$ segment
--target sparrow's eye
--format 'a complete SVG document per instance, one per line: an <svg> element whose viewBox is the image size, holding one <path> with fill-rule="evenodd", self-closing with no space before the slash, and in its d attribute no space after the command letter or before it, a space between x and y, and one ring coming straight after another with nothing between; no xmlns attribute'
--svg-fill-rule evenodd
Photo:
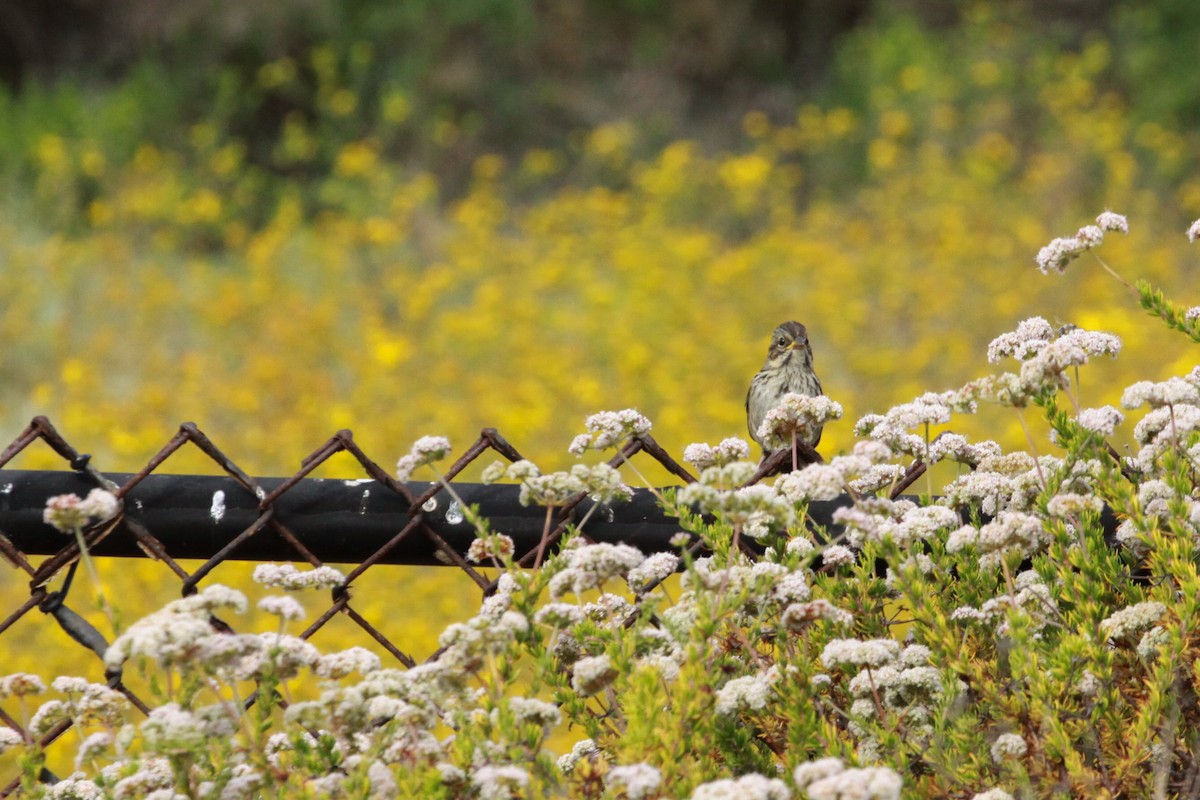
<svg viewBox="0 0 1200 800"><path fill-rule="evenodd" d="M787 343L786 338L782 336L778 338L776 343L778 347L785 347Z"/></svg>

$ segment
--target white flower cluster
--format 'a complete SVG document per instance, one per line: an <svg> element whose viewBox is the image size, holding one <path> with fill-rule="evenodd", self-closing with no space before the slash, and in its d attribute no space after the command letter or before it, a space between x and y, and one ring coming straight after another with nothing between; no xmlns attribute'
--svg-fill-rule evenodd
<svg viewBox="0 0 1200 800"><path fill-rule="evenodd" d="M1007 617L1010 609L1019 608L1029 616L1029 623L1032 631L1040 631L1059 617L1059 610L1051 589L1034 570L1027 570L1018 574L1014 580L1015 594L1003 594L987 600L978 608L967 605L956 608L950 615L951 620L964 623L995 623L997 634L1004 635L1007 631Z"/></svg>
<svg viewBox="0 0 1200 800"><path fill-rule="evenodd" d="M628 577L629 573L644 562L645 558L640 551L630 545L605 543L585 544L579 539L573 539L564 549L557 564L562 566L550 580L549 589L551 597L557 600L569 593L581 594L586 591L599 588L610 579Z"/></svg>
<svg viewBox="0 0 1200 800"><path fill-rule="evenodd" d="M1110 640L1119 641L1128 639L1131 635L1150 627L1160 620L1166 612L1166 608L1164 604L1154 601L1146 601L1120 609L1105 619L1100 624L1101 632Z"/></svg>
<svg viewBox="0 0 1200 800"><path fill-rule="evenodd" d="M515 480L521 483L519 500L522 505L561 506L586 492L597 502L625 501L632 497L632 489L623 483L619 471L605 462L592 465L576 464L568 471L553 472L543 475L535 464L526 459L509 464L498 460L484 470L482 477L483 483L491 483L503 479Z"/></svg>
<svg viewBox="0 0 1200 800"><path fill-rule="evenodd" d="M996 362L1007 355L1021 362L1020 375L1006 374L976 381L963 388L1006 404L1024 405L1029 398L1047 389L1056 389L1067 384L1066 370L1086 364L1093 357L1118 355L1123 344L1116 335L1068 326L1056 332L1043 318L1035 317L1023 321L1014 332L1003 334L992 341L988 349L989 361Z"/></svg>
<svg viewBox="0 0 1200 800"><path fill-rule="evenodd" d="M912 433L915 428L926 432L930 426L948 423L953 413L974 413L977 403L970 392L948 391L940 393L928 392L908 403L897 405L883 414L869 414L859 419L855 427L856 435L865 436L886 446L892 454L909 456L930 463L947 457L972 465L996 448L993 442L971 446L963 438L949 440L937 448L923 436Z"/></svg>
<svg viewBox="0 0 1200 800"><path fill-rule="evenodd" d="M477 536L472 542L468 550L467 559L475 563L490 562L503 562L511 559L515 551L515 545L511 537L503 534L488 533L485 535Z"/></svg>
<svg viewBox="0 0 1200 800"><path fill-rule="evenodd" d="M397 479L402 482L409 481L413 472L418 468L432 463L446 457L451 450L451 443L446 437L436 436L422 436L412 446L409 453L399 459L397 463Z"/></svg>
<svg viewBox="0 0 1200 800"><path fill-rule="evenodd" d="M1124 415L1117 409L1111 406L1103 406L1098 408L1083 409L1078 414L1076 420L1080 427L1102 436L1111 436L1114 432L1115 428L1124 421Z"/></svg>
<svg viewBox="0 0 1200 800"><path fill-rule="evenodd" d="M729 716L746 711L760 711L766 708L773 691L773 684L778 680L779 674L776 667L760 674L734 678L726 682L716 693L715 711L720 715Z"/></svg>
<svg viewBox="0 0 1200 800"><path fill-rule="evenodd" d="M798 788L811 800L899 800L904 783L901 776L892 769L884 767L846 768L839 758L826 758L800 764L793 770L793 778Z"/></svg>
<svg viewBox="0 0 1200 800"><path fill-rule="evenodd" d="M752 538L760 538L768 534L772 528L785 528L792 524L795 514L792 503L775 488L764 484L745 486L740 485L753 475L755 467L752 463L739 461L719 466L711 466L702 470L699 480L680 488L675 496L678 503L696 508L700 513L713 515L734 526Z"/></svg>
<svg viewBox="0 0 1200 800"><path fill-rule="evenodd" d="M734 779L721 779L698 785L690 796L690 800L790 800L791 794L786 784L782 780L751 773Z"/></svg>
<svg viewBox="0 0 1200 800"><path fill-rule="evenodd" d="M1035 260L1041 273L1047 274L1052 271L1062 273L1070 262L1085 252L1102 243L1105 231L1128 233L1127 219L1122 215L1106 210L1096 218L1096 225L1084 226L1074 236L1056 238L1040 250Z"/></svg>
<svg viewBox="0 0 1200 800"><path fill-rule="evenodd" d="M851 453L833 457L829 462L811 464L780 477L775 484L776 491L793 504L805 502L834 500L849 488L859 495L869 494L891 485L903 475L904 468L895 464L885 463L893 457L891 450L880 442L869 441L857 441Z"/></svg>
<svg viewBox="0 0 1200 800"><path fill-rule="evenodd" d="M851 613L838 608L825 598L819 598L808 602L791 604L786 607L781 617L781 622L785 628L791 631L801 631L816 621L824 621L843 626L849 626L854 621Z"/></svg>
<svg viewBox="0 0 1200 800"><path fill-rule="evenodd" d="M648 434L652 426L647 418L634 409L624 409L619 411L606 411L591 415L585 421L586 433L576 437L567 449L572 455L581 456L588 450L602 450L618 447L631 438Z"/></svg>
<svg viewBox="0 0 1200 800"><path fill-rule="evenodd" d="M251 577L254 582L267 587L283 589L287 591L297 591L309 589L332 589L344 584L346 576L334 567L324 566L302 571L289 564L259 564L255 568Z"/></svg>
<svg viewBox="0 0 1200 800"><path fill-rule="evenodd" d="M604 781L605 787L612 792L623 792L625 797L629 800L643 800L658 796L658 789L662 781L662 775L658 769L646 763L640 763L632 765L614 766L605 774Z"/></svg>
<svg viewBox="0 0 1200 800"><path fill-rule="evenodd" d="M1016 733L1006 733L998 736L989 750L994 762L1001 763L1005 761L1018 759L1025 755L1028 749L1025 739Z"/></svg>
<svg viewBox="0 0 1200 800"><path fill-rule="evenodd" d="M110 492L98 488L90 491L86 498L80 499L76 494L67 494L51 497L46 502L43 514L44 522L64 533L71 533L94 521L109 519L117 514L120 508L120 501Z"/></svg>
<svg viewBox="0 0 1200 800"><path fill-rule="evenodd" d="M772 449L790 447L794 437L801 442L815 439L819 430L828 421L840 419L844 412L840 404L823 395L810 396L793 393L787 393L781 398L776 406L768 411L755 434L765 447Z"/></svg>
<svg viewBox="0 0 1200 800"><path fill-rule="evenodd" d="M509 800L513 797L525 796L530 777L526 769L513 765L487 765L474 770L471 775L471 781L477 792L480 800Z"/></svg>
<svg viewBox="0 0 1200 800"><path fill-rule="evenodd" d="M855 505L837 509L832 516L833 521L843 527L846 540L852 547L861 549L866 543L892 541L904 548L910 547L913 543L930 539L941 531L959 526L960 522L957 512L945 506L919 506L908 500L890 500L880 497L870 497L859 501Z"/></svg>
<svg viewBox="0 0 1200 800"><path fill-rule="evenodd" d="M895 661L900 652L900 643L892 639L859 640L855 639L832 639L825 647L820 658L826 667L879 667Z"/></svg>
<svg viewBox="0 0 1200 800"><path fill-rule="evenodd" d="M579 658L572 666L572 688L582 696L590 696L606 688L617 676L617 672L607 654Z"/></svg>
<svg viewBox="0 0 1200 800"><path fill-rule="evenodd" d="M246 597L239 592L220 585L211 585L195 595L172 601L158 611L136 622L110 645L105 654L105 663L110 668L119 668L129 657L144 657L164 666L185 664L199 658L212 646L223 644L214 641L217 636L232 639L237 638L217 633L210 622L210 616L219 609L228 607L242 614L247 608Z"/></svg>
<svg viewBox="0 0 1200 800"><path fill-rule="evenodd" d="M704 443L694 443L687 446L684 451L683 460L699 470L703 470L714 466L723 466L736 461L744 461L750 458L750 449L748 443L738 437L730 437L723 440L715 447Z"/></svg>

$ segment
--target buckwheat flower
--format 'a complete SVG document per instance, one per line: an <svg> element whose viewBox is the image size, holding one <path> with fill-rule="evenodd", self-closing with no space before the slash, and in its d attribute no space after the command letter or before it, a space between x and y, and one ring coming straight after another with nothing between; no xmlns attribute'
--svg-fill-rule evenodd
<svg viewBox="0 0 1200 800"><path fill-rule="evenodd" d="M610 593L602 593L596 602L584 604L583 610L586 618L599 622L605 622L615 618L623 622L634 609L631 603L622 596Z"/></svg>
<svg viewBox="0 0 1200 800"><path fill-rule="evenodd" d="M303 606L291 596L285 595L263 597L256 606L263 612L279 617L283 620L292 621L302 619L305 613Z"/></svg>
<svg viewBox="0 0 1200 800"><path fill-rule="evenodd" d="M536 699L516 696L508 699L508 708L518 724L529 724L541 727L551 727L558 724L562 718L561 710L555 704ZM501 718L500 708L496 708L491 711L491 719L494 725L499 725Z"/></svg>
<svg viewBox="0 0 1200 800"><path fill-rule="evenodd" d="M1077 232L1075 238L1082 242L1086 249L1090 249L1098 246L1103 242L1104 236L1104 231L1099 227L1095 225L1081 227Z"/></svg>
<svg viewBox="0 0 1200 800"><path fill-rule="evenodd" d="M811 592L806 575L803 570L796 570L783 575L776 581L771 591L771 595L773 599L784 605L807 601L811 596Z"/></svg>
<svg viewBox="0 0 1200 800"><path fill-rule="evenodd" d="M39 676L27 673L14 673L0 678L0 698L35 695L43 693L47 688Z"/></svg>
<svg viewBox="0 0 1200 800"><path fill-rule="evenodd" d="M897 464L878 464L870 467L859 477L849 481L847 485L852 492L861 496L872 494L885 488L893 486L904 477L907 468Z"/></svg>
<svg viewBox="0 0 1200 800"><path fill-rule="evenodd" d="M775 408L768 411L756 433L756 437L766 448L780 448L791 445L793 435L799 442L812 438L826 422L842 418L843 406L823 395L811 396L787 392L779 401Z"/></svg>
<svg viewBox="0 0 1200 800"><path fill-rule="evenodd" d="M304 786L310 796L323 797L338 797L342 795L342 786L346 778L345 774L338 772L332 772L322 777L313 777L306 780ZM509 800L506 795L505 800Z"/></svg>
<svg viewBox="0 0 1200 800"><path fill-rule="evenodd" d="M998 788L993 788L981 793L975 794L971 800L1014 800L1013 796L1005 790Z"/></svg>
<svg viewBox="0 0 1200 800"><path fill-rule="evenodd" d="M680 669L679 661L668 655L655 653L637 659L635 663L635 669L651 669L657 671L664 681L673 681L678 677Z"/></svg>
<svg viewBox="0 0 1200 800"><path fill-rule="evenodd" d="M1097 695L1102 687L1100 680L1089 670L1085 670L1074 686L1074 691L1083 696L1090 697Z"/></svg>
<svg viewBox="0 0 1200 800"><path fill-rule="evenodd" d="M980 528L976 545L984 555L981 564L990 564L1003 554L1010 551L1015 551L1025 555L1032 555L1048 540L1049 536L1038 518L1029 514L1012 511L1003 511L993 520Z"/></svg>
<svg viewBox="0 0 1200 800"><path fill-rule="evenodd" d="M897 684L901 671L891 664L885 664L872 669L863 669L850 680L848 687L852 695L868 701L852 711L856 716L871 716L875 714L876 708L872 696L877 691L883 691Z"/></svg>
<svg viewBox="0 0 1200 800"><path fill-rule="evenodd" d="M954 609L949 616L949 619L953 621L972 622L979 622L986 621L988 615L979 609L971 606L961 606Z"/></svg>
<svg viewBox="0 0 1200 800"><path fill-rule="evenodd" d="M792 503L833 500L845 492L846 476L839 467L831 463L814 463L780 477L774 487L777 492Z"/></svg>
<svg viewBox="0 0 1200 800"><path fill-rule="evenodd" d="M1047 245L1041 248L1035 259L1039 269L1044 274L1048 274L1052 271L1063 273L1068 264L1088 249L1088 245L1076 237L1060 237L1054 239Z"/></svg>
<svg viewBox="0 0 1200 800"><path fill-rule="evenodd" d="M484 536L479 536L472 541L467 554L467 560L478 563L486 561L504 561L512 557L515 551L515 545L511 537L503 534L491 534Z"/></svg>
<svg viewBox="0 0 1200 800"><path fill-rule="evenodd" d="M78 776L72 776L52 785L45 787L45 792L42 796L48 800L101 800L107 796L105 790L94 781Z"/></svg>
<svg viewBox="0 0 1200 800"><path fill-rule="evenodd" d="M629 570L626 579L630 588L636 592L650 584L660 582L675 573L682 560L672 552L660 552L648 556L637 565Z"/></svg>
<svg viewBox="0 0 1200 800"><path fill-rule="evenodd" d="M617 676L617 672L606 654L581 658L573 664L572 688L582 696L590 696L607 687Z"/></svg>
<svg viewBox="0 0 1200 800"><path fill-rule="evenodd" d="M1153 626L1141 638L1135 650L1141 659L1148 662L1152 660L1170 644L1171 638L1170 633L1160 626Z"/></svg>
<svg viewBox="0 0 1200 800"><path fill-rule="evenodd" d="M115 727L122 723L130 706L128 698L121 693L105 685L96 683L88 683L80 694L73 694L68 704L76 721L95 721L110 727Z"/></svg>
<svg viewBox="0 0 1200 800"><path fill-rule="evenodd" d="M1103 510L1104 504L1102 499L1094 495L1084 495L1073 493L1061 493L1051 498L1047 504L1047 513L1052 517L1067 518L1076 517L1085 512L1099 513Z"/></svg>
<svg viewBox="0 0 1200 800"><path fill-rule="evenodd" d="M689 800L790 800L791 794L785 783L781 780L756 774L748 774L735 779L722 779L702 784L696 787Z"/></svg>
<svg viewBox="0 0 1200 800"><path fill-rule="evenodd" d="M1200 387L1183 378L1173 377L1163 382L1140 381L1130 386L1122 394L1121 405L1128 409L1134 409L1146 403L1154 408L1181 405L1195 405L1200 403Z"/></svg>
<svg viewBox="0 0 1200 800"><path fill-rule="evenodd" d="M1189 241L1193 243L1200 239L1200 218L1191 223L1186 233Z"/></svg>
<svg viewBox="0 0 1200 800"><path fill-rule="evenodd" d="M1193 306L1186 309L1184 316L1186 320L1191 321L1200 320L1200 306Z"/></svg>
<svg viewBox="0 0 1200 800"><path fill-rule="evenodd" d="M661 773L657 768L645 763L640 763L631 765L611 767L604 777L604 785L609 791L622 792L630 800L642 800L657 796L657 791L662 781Z"/></svg>
<svg viewBox="0 0 1200 800"><path fill-rule="evenodd" d="M1027 751L1027 745L1024 739L1019 734L1007 733L999 736L993 743L990 750L993 761L1000 763L1006 760L1019 758L1025 755Z"/></svg>
<svg viewBox="0 0 1200 800"><path fill-rule="evenodd" d="M1128 225L1127 218L1123 215L1107 210L1097 216L1096 223L1103 231L1112 232L1119 232L1128 234L1129 230Z"/></svg>
<svg viewBox="0 0 1200 800"><path fill-rule="evenodd" d="M810 784L837 774L843 772L845 768L843 761L839 758L829 757L799 764L793 771L793 779L798 789L805 791Z"/></svg>
<svg viewBox="0 0 1200 800"><path fill-rule="evenodd" d="M1105 436L1111 436L1117 425L1124 421L1124 415L1117 409L1111 406L1101 406L1103 407L1085 409L1079 412L1076 421L1083 429Z"/></svg>
<svg viewBox="0 0 1200 800"><path fill-rule="evenodd" d="M377 655L361 647L355 646L342 651L320 656L316 662L315 671L319 676L332 679L340 679L354 672L364 675L379 669L381 665L381 661Z"/></svg>
<svg viewBox="0 0 1200 800"><path fill-rule="evenodd" d="M822 661L826 667L841 666L855 666L878 667L894 661L900 652L900 643L890 639L859 640L855 639L835 639L826 644L821 656Z"/></svg>
<svg viewBox="0 0 1200 800"><path fill-rule="evenodd" d="M810 783L806 790L808 797L812 800L899 800L903 782L901 777L894 770L885 767L850 768Z"/></svg>
<svg viewBox="0 0 1200 800"><path fill-rule="evenodd" d="M931 539L939 532L959 524L959 516L955 511L944 506L926 506L911 509L905 512L899 523L891 532L896 542L902 546L907 546L916 541L925 541Z"/></svg>
<svg viewBox="0 0 1200 800"><path fill-rule="evenodd" d="M500 765L496 766L485 766L474 770L471 776L472 783L477 789L480 800L509 800L513 797L525 796L529 781L529 773L522 768L514 765Z"/></svg>
<svg viewBox="0 0 1200 800"><path fill-rule="evenodd" d="M177 613L169 604L165 608L136 622L110 645L105 654L105 663L110 667L119 667L127 658L140 656L153 660L161 666L170 666L193 662L209 639L216 634L205 613Z"/></svg>
<svg viewBox="0 0 1200 800"><path fill-rule="evenodd" d="M397 479L402 482L409 481L413 472L418 468L432 463L446 457L451 450L451 443L446 437L436 436L423 436L414 443L409 453L398 460L397 465Z"/></svg>
<svg viewBox="0 0 1200 800"><path fill-rule="evenodd" d="M729 716L742 711L757 711L765 709L772 691L772 684L777 675L770 673L731 679L717 691L715 709L717 713L723 716Z"/></svg>
<svg viewBox="0 0 1200 800"><path fill-rule="evenodd" d="M897 511L893 502L885 498L869 498L861 501L854 506L839 508L832 514L832 522L843 527L847 541L853 548L861 548L865 542L880 542L893 537L898 526L896 518Z"/></svg>
<svg viewBox="0 0 1200 800"><path fill-rule="evenodd" d="M571 752L560 757L557 762L559 769L565 774L570 774L574 769L580 760L593 758L600 755L601 751L593 739L587 738L576 742Z"/></svg>
<svg viewBox="0 0 1200 800"><path fill-rule="evenodd" d="M816 548L815 543L804 536L800 535L789 539L785 545L785 549L787 553L795 555L805 556L813 552Z"/></svg>
<svg viewBox="0 0 1200 800"><path fill-rule="evenodd" d="M287 591L309 589L332 589L344 584L345 576L334 567L324 566L304 571L298 570L292 565L263 564L256 566L252 574L252 580L264 586L272 588L281 588Z"/></svg>
<svg viewBox="0 0 1200 800"><path fill-rule="evenodd" d="M0 726L0 755L16 747L24 745L24 740L20 734L15 730L6 726Z"/></svg>
<svg viewBox="0 0 1200 800"><path fill-rule="evenodd" d="M301 669L312 668L321 656L318 650L309 642L298 637L269 633L263 633L259 635L265 645L263 655L279 677L286 679L296 677Z"/></svg>
<svg viewBox="0 0 1200 800"><path fill-rule="evenodd" d="M875 441L887 447L894 454L905 454L917 457L924 457L926 450L926 444L924 438L911 433L895 419L884 415L870 414L858 419L854 431L857 436L869 436Z"/></svg>
<svg viewBox="0 0 1200 800"><path fill-rule="evenodd" d="M181 755L194 751L203 746L208 739L204 727L191 712L184 709L175 703L169 703L152 710L148 718L139 725L143 741L148 750L164 755Z"/></svg>
<svg viewBox="0 0 1200 800"><path fill-rule="evenodd" d="M597 543L592 545L570 546L564 549L566 567L552 578L548 587L552 598L557 600L569 592L579 594L590 589L597 589L610 579L627 576L629 572L644 562L644 556L636 548L622 544Z"/></svg>
<svg viewBox="0 0 1200 800"><path fill-rule="evenodd" d="M683 459L686 463L692 464L697 470L703 470L712 466L722 466L731 462L748 460L750 456L750 449L748 443L738 437L728 437L714 447L704 443L694 443L685 448Z"/></svg>
<svg viewBox="0 0 1200 800"><path fill-rule="evenodd" d="M827 545L821 552L824 565L828 567L835 567L847 564L851 564L855 562L856 558L853 551L848 547L841 545Z"/></svg>
<svg viewBox="0 0 1200 800"><path fill-rule="evenodd" d="M76 494L64 494L49 498L46 502L43 514L43 521L63 533L71 533L77 529L82 527L90 520L80 507L81 500Z"/></svg>
<svg viewBox="0 0 1200 800"><path fill-rule="evenodd" d="M80 694L87 689L89 683L85 678L70 676L58 676L52 682L51 687L56 691L66 694Z"/></svg>
<svg viewBox="0 0 1200 800"><path fill-rule="evenodd" d="M28 730L35 736L39 737L44 735L60 723L70 719L70 705L60 700L51 700L40 705L31 718Z"/></svg>
<svg viewBox="0 0 1200 800"><path fill-rule="evenodd" d="M574 604L558 602L549 603L538 610L534 615L535 622L559 629L569 627L583 620L584 616L583 609Z"/></svg>
<svg viewBox="0 0 1200 800"><path fill-rule="evenodd" d="M618 411L606 411L591 415L585 421L585 427L588 433L575 437L568 450L572 454L580 456L589 449L600 450L621 446L627 439L648 434L652 427L650 421L634 409L626 409Z"/></svg>
<svg viewBox="0 0 1200 800"><path fill-rule="evenodd" d="M994 339L988 346L987 358L990 363L997 363L1006 356L1019 360L1025 360L1038 352L1056 337L1054 329L1043 317L1031 317L1019 323L1015 331L1002 334Z"/></svg>
<svg viewBox="0 0 1200 800"><path fill-rule="evenodd" d="M1100 623L1101 632L1109 639L1116 640L1124 639L1134 632L1140 631L1153 625L1165 614L1166 608L1164 604L1154 601L1146 601L1118 610Z"/></svg>
<svg viewBox="0 0 1200 800"><path fill-rule="evenodd" d="M1033 356L1021 363L1020 380L1035 392L1045 387L1063 384L1062 374L1070 368L1087 364L1090 358L1105 355L1116 357L1122 346L1121 340L1114 335L1102 332L1073 329L1044 346Z"/></svg>
<svg viewBox="0 0 1200 800"><path fill-rule="evenodd" d="M781 616L781 624L790 631L799 632L815 621L824 621L839 625L848 626L853 623L853 614L837 607L823 597L803 603L794 603L786 607Z"/></svg>
<svg viewBox="0 0 1200 800"><path fill-rule="evenodd" d="M530 476L522 481L519 494L519 502L523 505L560 506L586 491L587 487L584 481L578 476L566 471L560 471L544 475Z"/></svg>

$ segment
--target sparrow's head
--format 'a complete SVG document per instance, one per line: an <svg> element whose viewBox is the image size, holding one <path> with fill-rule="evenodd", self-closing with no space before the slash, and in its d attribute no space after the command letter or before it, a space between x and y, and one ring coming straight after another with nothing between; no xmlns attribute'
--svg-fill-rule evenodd
<svg viewBox="0 0 1200 800"><path fill-rule="evenodd" d="M811 360L811 351L805 326L797 321L788 321L780 325L774 330L768 351L767 362L772 365L781 365L792 359L791 355L794 351L798 351L802 360L807 361Z"/></svg>

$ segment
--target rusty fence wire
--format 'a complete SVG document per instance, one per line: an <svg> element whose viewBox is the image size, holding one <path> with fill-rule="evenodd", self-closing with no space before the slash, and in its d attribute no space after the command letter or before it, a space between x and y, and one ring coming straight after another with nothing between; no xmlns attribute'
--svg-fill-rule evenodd
<svg viewBox="0 0 1200 800"><path fill-rule="evenodd" d="M76 541L55 531L41 519L47 498L62 493L86 494L91 488L106 488L121 502L116 515L83 528L83 541L90 557L148 557L164 564L178 579L182 596L192 595L215 567L229 560L292 561L319 567L326 563L356 564L331 594L329 605L298 636L307 640L339 614L351 620L398 662L411 668L418 659L382 633L353 603L354 582L377 564L440 564L461 570L485 598L496 584L465 559L475 531L440 483L400 483L357 446L350 430L340 430L304 459L294 476L259 480L249 475L193 423L186 423L138 473L105 474L43 417L38 417L0 453L0 555L29 585L28 599L10 611L0 608L0 653L5 649L4 637L18 621L37 613L53 620L68 638L102 659L109 644L102 634L68 605L68 589L81 555ZM452 483L468 465L488 454L517 462L523 456L494 429L489 428L451 465L442 478L497 531L513 538L518 564L530 568L543 548L553 547L572 524L587 520L582 534L592 541L629 542L646 553L680 549L671 544L679 522L664 514L652 492L637 489L631 501L588 514L593 500L583 492L555 509L550 527L543 508L524 509L518 501L517 486ZM615 468L636 457L652 459L685 484L696 478L647 435L630 439L608 462ZM195 447L220 468L220 476L171 475L163 470L173 455L187 446ZM45 445L64 461L63 471L10 470L5 467L27 448ZM317 468L338 453L349 453L363 469L361 480L323 480L309 477ZM65 721L38 738L0 708L0 721L27 741L49 746L71 728ZM107 683L148 715L150 707L123 683L121 672L108 672ZM789 452L764 461L751 483L779 470ZM0 797L12 793L20 785L16 779L0 790ZM179 562L197 558L203 563L189 571ZM58 590L48 588L52 579L65 574ZM837 503L815 513L827 518ZM696 553L703 547L697 539L687 546Z"/></svg>

